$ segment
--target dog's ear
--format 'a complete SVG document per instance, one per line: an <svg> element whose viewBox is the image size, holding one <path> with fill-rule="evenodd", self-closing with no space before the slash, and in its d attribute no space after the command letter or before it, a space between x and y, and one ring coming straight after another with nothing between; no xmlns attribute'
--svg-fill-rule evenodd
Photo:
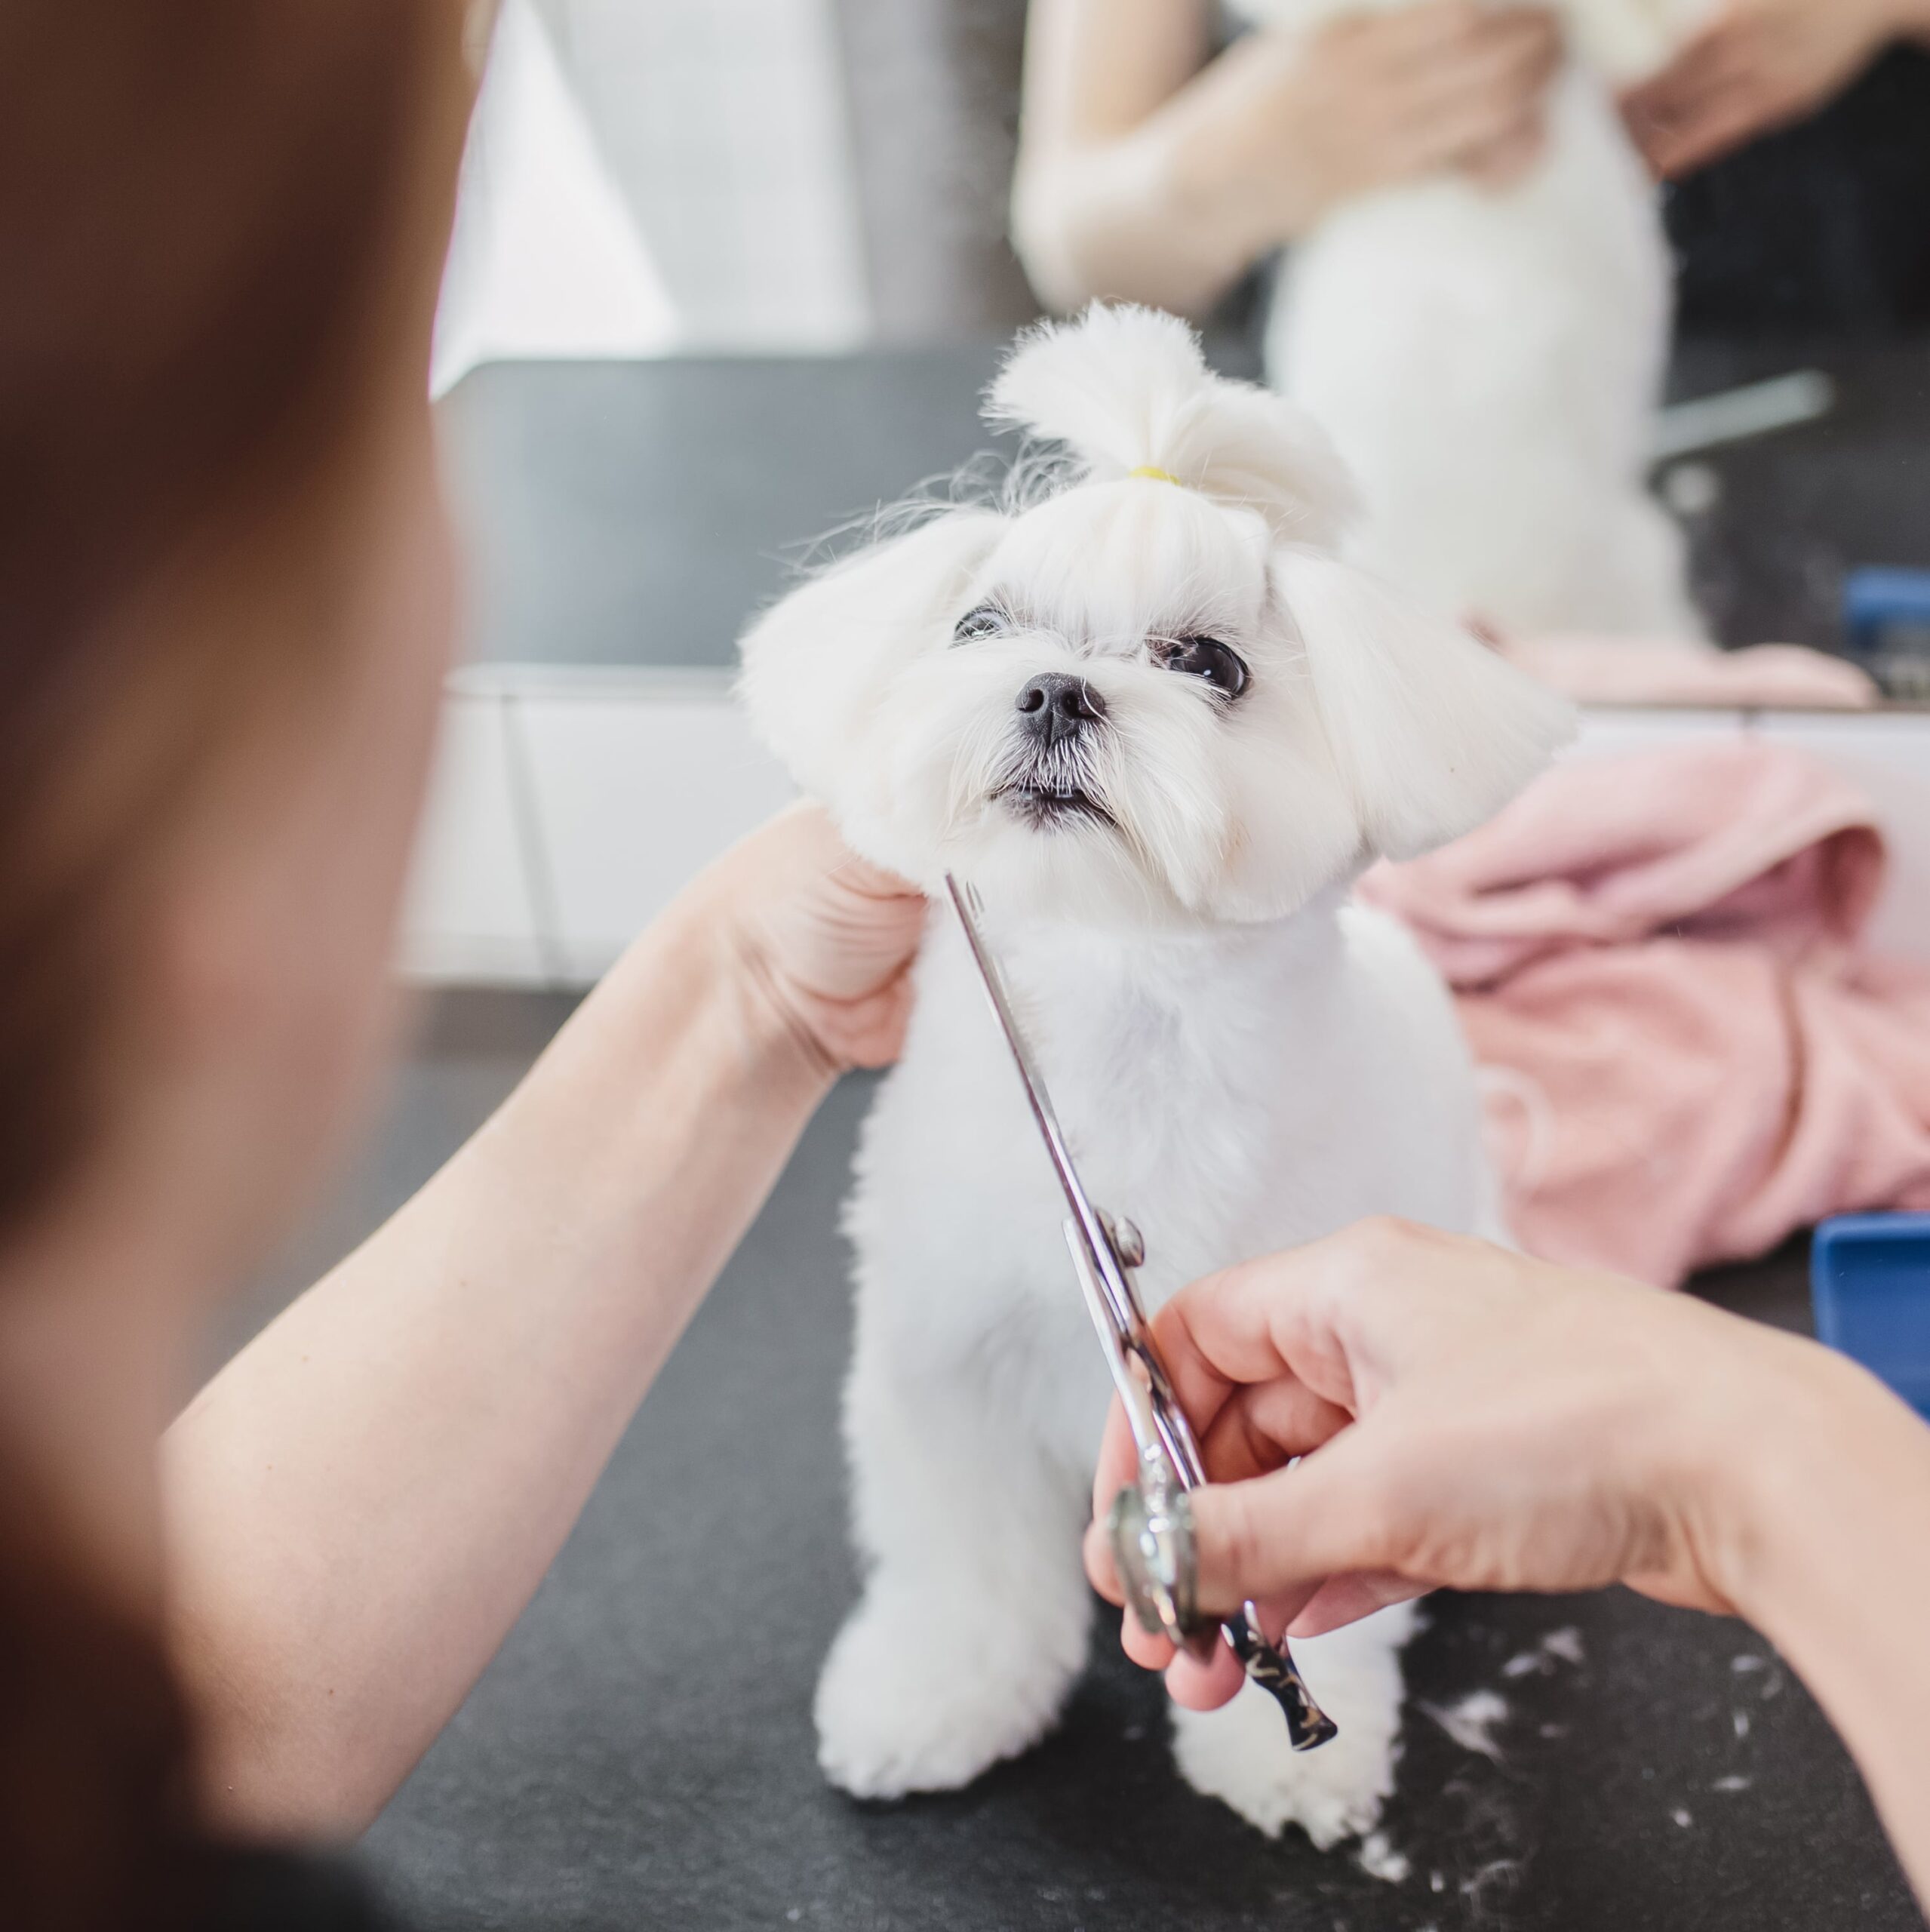
<svg viewBox="0 0 1930 1932"><path fill-rule="evenodd" d="M1371 575L1325 555L1286 551L1274 560L1274 590L1302 645L1315 699L1369 849L1388 858L1412 857L1471 830L1514 796L1574 733L1574 713L1566 700L1523 675L1465 630L1424 614Z"/></svg>
<svg viewBox="0 0 1930 1932"><path fill-rule="evenodd" d="M1003 518L989 511L949 512L912 531L846 558L802 583L762 616L742 638L738 692L758 734L807 792L833 804L872 709L902 662L942 638L959 615L973 574L1005 528Z"/></svg>

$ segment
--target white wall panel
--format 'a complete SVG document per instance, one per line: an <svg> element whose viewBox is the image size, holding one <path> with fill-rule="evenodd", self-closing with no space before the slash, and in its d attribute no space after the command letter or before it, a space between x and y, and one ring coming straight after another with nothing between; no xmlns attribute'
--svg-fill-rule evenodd
<svg viewBox="0 0 1930 1932"><path fill-rule="evenodd" d="M1715 737L1739 737L1748 728L1745 714L1734 710L1617 708L1584 709L1578 736L1566 755L1572 757L1619 756Z"/></svg>
<svg viewBox="0 0 1930 1932"><path fill-rule="evenodd" d="M405 909L401 966L410 975L436 980L525 983L546 977L546 961L510 765L506 696L452 691L445 700L437 756Z"/></svg>
<svg viewBox="0 0 1930 1932"><path fill-rule="evenodd" d="M587 981L603 972L629 940L698 870L794 795L788 777L758 745L718 680L715 691L525 693L518 698L515 718L528 755L537 845L555 924L554 955L564 974Z"/></svg>
<svg viewBox="0 0 1930 1932"><path fill-rule="evenodd" d="M403 964L414 975L460 981L588 983L699 869L793 795L788 779L754 742L721 676L697 673L596 675L514 670L469 673L452 694L408 906ZM1731 712L1609 710L1589 712L1572 756L1603 756L1751 731L1812 751L1866 786L1881 811L1892 851L1892 879L1873 937L1885 949L1930 960L1930 715L1745 714Z"/></svg>

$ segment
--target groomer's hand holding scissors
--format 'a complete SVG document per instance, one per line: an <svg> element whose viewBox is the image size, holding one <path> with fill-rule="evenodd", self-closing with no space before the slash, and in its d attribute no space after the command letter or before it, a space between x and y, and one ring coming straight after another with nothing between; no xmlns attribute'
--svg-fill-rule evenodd
<svg viewBox="0 0 1930 1932"><path fill-rule="evenodd" d="M1153 1324L1179 1395L1195 1423L1212 1484L1193 1494L1200 1606L1216 1611L1253 1598L1268 1626L1310 1636L1434 1586L1554 1592L1624 1583L1662 1601L1743 1616L1765 1631L1801 1672L1855 1752L1922 1897L1930 1894L1930 1677L1921 1641L1930 1592L1930 1429L1862 1370L1815 1344L1618 1278L1557 1268L1481 1242L1380 1221L1208 1277L1179 1294ZM1240 1684L1229 1657L1204 1667L1150 1638L1127 1616L1123 1641L1137 1662L1169 1669L1176 1699L1200 1707L1225 1702ZM1101 1512L1132 1469L1132 1440L1115 1406L1095 1482ZM1086 1540L1087 1570L1103 1595L1120 1600L1107 1539L1096 1527Z"/></svg>

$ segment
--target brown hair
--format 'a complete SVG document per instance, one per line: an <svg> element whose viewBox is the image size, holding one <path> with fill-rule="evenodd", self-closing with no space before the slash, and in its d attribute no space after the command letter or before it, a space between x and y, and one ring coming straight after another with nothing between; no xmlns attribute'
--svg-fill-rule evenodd
<svg viewBox="0 0 1930 1932"><path fill-rule="evenodd" d="M16 1235L59 1188L101 1118L127 913L168 809L230 713L212 699L275 667L217 660L223 644L154 618L186 563L245 552L300 515L345 466L375 389L429 300L467 97L456 0L11 0L0 11L0 1241ZM29 1472L0 1444L0 1892L10 1923L130 1925L155 1916L161 1894L142 1878L176 1798L183 1727L151 1636L122 1629L63 1575L57 1532L34 1509Z"/></svg>

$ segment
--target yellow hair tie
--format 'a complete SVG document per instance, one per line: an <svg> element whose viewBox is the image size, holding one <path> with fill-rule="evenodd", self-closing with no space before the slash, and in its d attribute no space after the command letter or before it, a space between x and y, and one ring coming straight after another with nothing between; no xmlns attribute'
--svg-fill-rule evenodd
<svg viewBox="0 0 1930 1932"><path fill-rule="evenodd" d="M1164 469L1152 466L1141 466L1132 469L1128 473L1130 478L1141 478L1160 481L1179 487L1185 487L1179 478Z"/></svg>

